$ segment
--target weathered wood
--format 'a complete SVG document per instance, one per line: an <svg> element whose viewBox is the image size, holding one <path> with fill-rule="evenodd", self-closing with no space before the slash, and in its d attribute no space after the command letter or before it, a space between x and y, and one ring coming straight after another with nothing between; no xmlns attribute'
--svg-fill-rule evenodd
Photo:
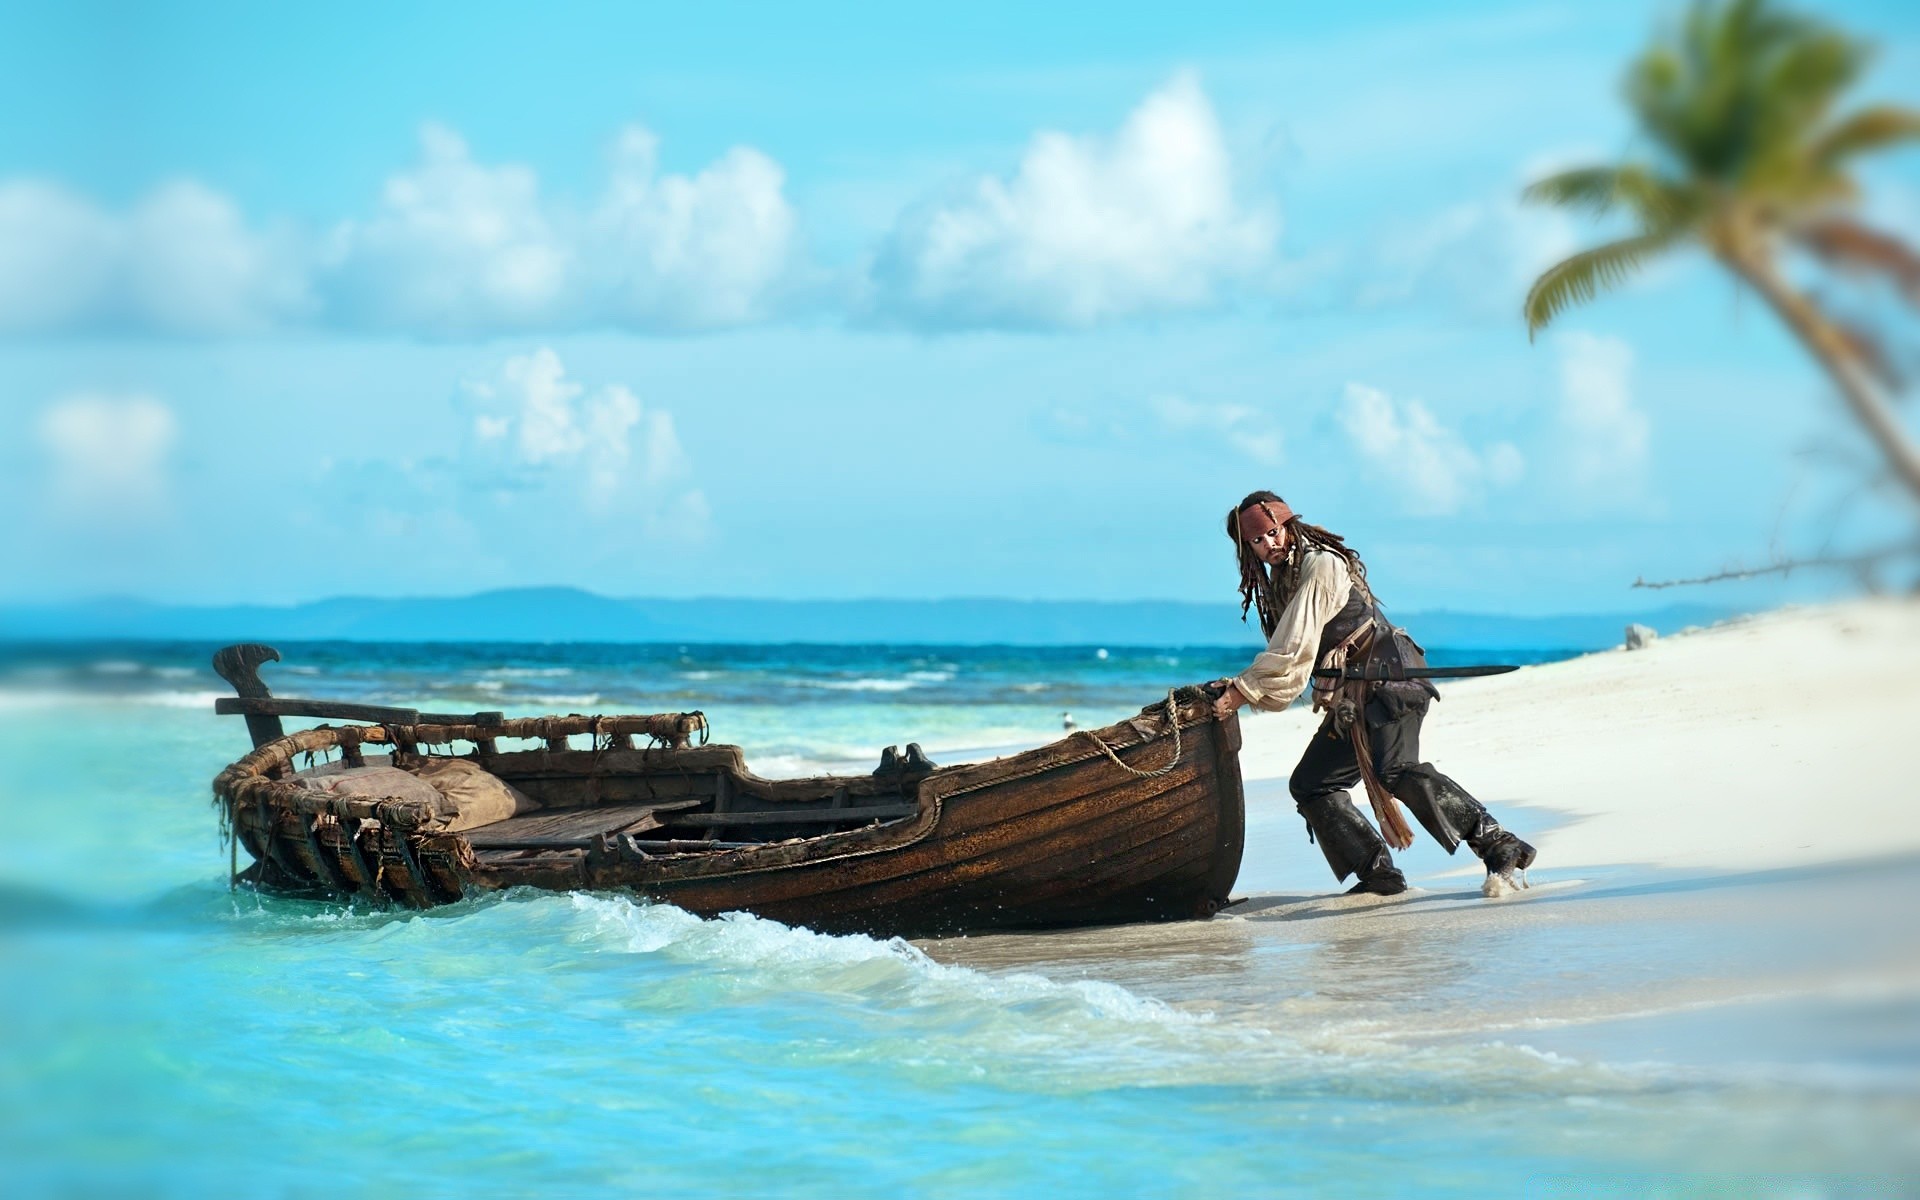
<svg viewBox="0 0 1920 1200"><path fill-rule="evenodd" d="M395 850L397 858L404 867L410 886L402 892L403 899L411 906L423 908L432 906L436 898L432 888L408 839L403 832L396 831L390 840Z"/></svg>
<svg viewBox="0 0 1920 1200"><path fill-rule="evenodd" d="M340 729L305 730L260 747L220 774L215 791L237 813L241 844L267 864L253 876L261 885L365 891L365 875L348 880L341 852L359 848L359 838L329 844L359 821L374 821L375 889L410 904L443 903L472 888L626 889L706 914L741 909L818 928L883 934L1189 918L1208 915L1225 899L1238 868L1244 825L1236 720L1215 721L1204 693L1191 688L1178 696L1179 760L1163 775L1140 777L1173 761L1176 738L1163 703L1094 734L1136 772L1117 766L1091 737L1078 736L991 762L888 775L766 781L748 772L736 746L687 747L684 738L705 727L700 716L520 718L492 729L430 724L351 727L363 741L393 743L404 766L408 747L495 738L533 739L540 748L477 755L496 774L553 807L461 834L444 832L451 813L436 803L333 796L272 776L289 770L293 754L342 746ZM316 866L336 868L313 881L298 819L302 813L323 813ZM641 734L679 747L624 750L621 738ZM555 748L574 735L593 735L593 749Z"/></svg>
<svg viewBox="0 0 1920 1200"><path fill-rule="evenodd" d="M721 772L715 779L714 801L711 812L718 815L727 813L731 808L733 796L731 785L731 776ZM725 821L714 822L704 836L710 840L718 840L725 829Z"/></svg>
<svg viewBox="0 0 1920 1200"><path fill-rule="evenodd" d="M521 839L491 839L483 843L474 843L474 849L479 852L546 850L587 850L598 844L598 837L585 838ZM662 853L675 852L708 852L730 849L754 848L764 844L755 842L728 842L681 839L648 839L622 833L624 840L645 851Z"/></svg>
<svg viewBox="0 0 1920 1200"><path fill-rule="evenodd" d="M765 843L751 842L720 841L677 839L649 839L635 837L629 834L624 838L638 848L651 853L704 853L719 850L758 848Z"/></svg>
<svg viewBox="0 0 1920 1200"><path fill-rule="evenodd" d="M296 698L261 698L239 696L216 698L215 713L221 715L252 715L314 717L393 724L414 725L424 724L487 727L499 725L504 721L504 712L486 711L470 714L448 714L424 713L415 709L339 701Z"/></svg>
<svg viewBox="0 0 1920 1200"><path fill-rule="evenodd" d="M568 839L586 840L601 834L628 830L661 812L673 812L698 806L703 801L690 799L676 802L618 805L554 812L541 811L514 817L468 831L464 836L475 849L496 848L508 841Z"/></svg>
<svg viewBox="0 0 1920 1200"><path fill-rule="evenodd" d="M360 845L361 835L364 830L364 822L356 820L350 827L345 820L337 820L336 823L348 849L359 879L358 894L370 900L385 902L387 898L381 887L378 872L370 866Z"/></svg>
<svg viewBox="0 0 1920 1200"><path fill-rule="evenodd" d="M258 674L259 667L269 661L279 661L281 656L275 648L263 644L251 643L228 646L215 653L212 659L212 669L234 688L238 696L253 699L263 699L270 696L269 690ZM277 716L265 713L247 715L246 725L253 744L256 748L283 736L284 726Z"/></svg>
<svg viewBox="0 0 1920 1200"><path fill-rule="evenodd" d="M738 826L771 826L775 825L841 823L896 819L916 814L919 810L917 805L874 805L839 809L813 809L790 811L771 809L749 811L737 810L727 813L686 812L673 815L667 823L675 825L692 825L719 828Z"/></svg>
<svg viewBox="0 0 1920 1200"><path fill-rule="evenodd" d="M354 890L351 881L346 879L336 858L324 850L315 832L316 817L312 815L300 815L296 819L303 832L305 844L313 861L316 877L327 883L336 891L344 893Z"/></svg>

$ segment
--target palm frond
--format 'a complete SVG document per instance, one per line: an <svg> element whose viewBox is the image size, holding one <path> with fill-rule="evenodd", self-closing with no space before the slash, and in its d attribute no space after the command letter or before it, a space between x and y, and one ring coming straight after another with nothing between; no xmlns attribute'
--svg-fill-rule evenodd
<svg viewBox="0 0 1920 1200"><path fill-rule="evenodd" d="M1894 147L1906 142L1920 141L1920 111L1892 105L1881 105L1862 109L1840 120L1819 134L1808 148L1808 156L1817 166L1830 167L1861 154Z"/></svg>
<svg viewBox="0 0 1920 1200"><path fill-rule="evenodd" d="M1629 164L1617 167L1595 166L1564 171L1540 180L1522 190L1523 201L1576 209L1599 215L1623 206L1637 217L1644 233L1671 230L1686 223L1702 206L1688 185L1659 177L1653 170L1641 164Z"/></svg>
<svg viewBox="0 0 1920 1200"><path fill-rule="evenodd" d="M1750 65L1755 83L1750 154L1757 159L1791 152L1791 148L1805 144L1833 109L1841 94L1857 79L1868 59L1868 47L1835 30L1809 22L1796 21L1764 58Z"/></svg>
<svg viewBox="0 0 1920 1200"><path fill-rule="evenodd" d="M1842 92L1860 76L1871 47L1820 21L1766 0L1695 0L1678 26L1663 34L1634 64L1627 77L1627 97L1647 134L1690 175L1734 186L1780 173L1779 160L1791 159L1828 117Z"/></svg>
<svg viewBox="0 0 1920 1200"><path fill-rule="evenodd" d="M1830 217L1809 224L1793 232L1795 240L1823 261L1841 270L1883 276L1915 305L1920 305L1920 253L1899 239L1844 217Z"/></svg>
<svg viewBox="0 0 1920 1200"><path fill-rule="evenodd" d="M1620 285L1645 262L1674 245L1678 239L1673 232L1664 231L1625 238L1575 254L1543 272L1530 289L1523 306L1530 339L1565 309L1594 299L1601 291Z"/></svg>
<svg viewBox="0 0 1920 1200"><path fill-rule="evenodd" d="M1527 186L1522 193L1522 201L1578 209L1598 215L1612 210L1619 201L1619 175L1628 168L1595 166L1566 170L1541 179Z"/></svg>

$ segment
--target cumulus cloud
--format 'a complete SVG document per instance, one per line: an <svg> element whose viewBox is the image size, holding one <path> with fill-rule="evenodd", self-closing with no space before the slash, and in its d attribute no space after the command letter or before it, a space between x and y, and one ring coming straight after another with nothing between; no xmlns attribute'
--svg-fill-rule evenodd
<svg viewBox="0 0 1920 1200"><path fill-rule="evenodd" d="M595 287L609 316L634 324L696 328L738 324L765 317L794 263L797 219L784 194L785 173L770 157L750 148L734 148L694 176L661 175L657 168L658 138L642 127L625 129L615 144L611 182L591 218L587 240L596 250L592 263Z"/></svg>
<svg viewBox="0 0 1920 1200"><path fill-rule="evenodd" d="M1433 515L1450 515L1480 500L1487 488L1510 486L1524 473L1525 459L1517 447L1503 440L1477 451L1417 399L1398 402L1381 390L1358 383L1348 383L1338 415L1339 423L1376 478L1396 489L1409 511Z"/></svg>
<svg viewBox="0 0 1920 1200"><path fill-rule="evenodd" d="M1650 432L1649 418L1634 405L1631 387L1633 351L1622 339L1569 331L1553 339L1560 359L1561 395L1557 418L1564 442L1568 483L1577 495L1619 507L1638 508L1646 480Z"/></svg>
<svg viewBox="0 0 1920 1200"><path fill-rule="evenodd" d="M171 495L169 460L179 432L173 411L156 397L144 394L74 393L57 400L41 412L36 431L50 471L50 497L54 511L77 522L112 527L150 523L168 511Z"/></svg>
<svg viewBox="0 0 1920 1200"><path fill-rule="evenodd" d="M551 318L564 286L569 250L543 207L536 172L520 165L487 166L474 162L463 139L446 127L430 124L421 130L421 161L385 181L374 216L346 224L335 232L331 286L340 318L382 326L445 332L523 326Z"/></svg>
<svg viewBox="0 0 1920 1200"><path fill-rule="evenodd" d="M1232 162L1216 114L1194 75L1182 73L1148 96L1111 137L1078 137L1057 131L1038 134L1011 177L987 176L949 201L922 206L901 220L874 263L871 280L877 315L935 327L1081 327L1124 316L1203 307L1217 301L1230 285L1261 269L1271 256L1279 224L1271 211L1246 205L1236 195Z"/></svg>
<svg viewBox="0 0 1920 1200"><path fill-rule="evenodd" d="M128 328L197 335L234 334L307 323L433 335L468 335L601 325L651 331L703 330L745 323L771 316L797 267L797 220L784 192L784 172L763 153L736 147L692 176L660 172L656 137L637 125L620 132L603 192L584 209L549 199L532 167L479 161L456 132L430 124L422 130L419 160L386 180L370 213L318 232L250 221L232 198L193 180L167 182L123 212L110 211L67 188L35 180L0 181L0 334Z"/></svg>
<svg viewBox="0 0 1920 1200"><path fill-rule="evenodd" d="M698 536L706 524L707 500L691 483L692 468L669 410L645 406L626 385L610 384L591 389L568 378L562 360L546 347L506 360L494 380L473 382L465 390L476 454L470 467L495 486L508 480L521 489L558 493L595 515L625 514L647 523L651 529Z"/></svg>
<svg viewBox="0 0 1920 1200"><path fill-rule="evenodd" d="M292 231L284 228L268 231L251 228L232 199L193 181L180 180L161 186L137 205L125 221L121 263L129 319L172 332L193 333L251 332L304 314L310 306L306 254Z"/></svg>
<svg viewBox="0 0 1920 1200"><path fill-rule="evenodd" d="M185 334L220 334L252 332L303 312L308 304L305 257L289 231L263 231L250 226L230 199L190 180L164 183L125 213L111 213L70 189L34 180L0 182L0 332L49 332L72 328L138 328Z"/></svg>
<svg viewBox="0 0 1920 1200"><path fill-rule="evenodd" d="M1283 458L1282 432L1251 406L1238 404L1200 404L1177 395L1162 395L1152 398L1151 405L1165 430L1177 433L1197 433L1218 438L1236 452L1253 461L1265 465L1277 465Z"/></svg>
<svg viewBox="0 0 1920 1200"><path fill-rule="evenodd" d="M108 292L116 261L119 232L114 219L84 197L56 184L35 180L0 181L0 331L35 332L60 328L86 316Z"/></svg>
<svg viewBox="0 0 1920 1200"><path fill-rule="evenodd" d="M693 176L660 173L657 137L638 125L625 128L615 140L607 184L594 206L582 213L543 198L536 173L524 166L479 164L456 133L432 124L422 131L422 161L388 180L375 216L340 228L335 237L339 319L398 329L464 333L600 324L644 330L699 330L742 324L769 316L796 264L798 220L784 194L785 174L773 160L750 148L735 148Z"/></svg>

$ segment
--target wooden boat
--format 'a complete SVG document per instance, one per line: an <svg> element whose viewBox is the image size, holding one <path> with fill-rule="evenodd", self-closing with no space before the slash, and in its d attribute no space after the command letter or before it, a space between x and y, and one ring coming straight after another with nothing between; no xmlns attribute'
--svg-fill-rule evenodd
<svg viewBox="0 0 1920 1200"><path fill-rule="evenodd" d="M214 664L240 695L218 701L216 711L245 715L256 747L218 775L213 791L234 842L256 860L234 878L265 890L429 907L495 888L621 889L707 915L739 910L822 930L890 935L1205 918L1225 903L1239 868L1245 829L1237 719L1216 720L1205 690L1185 687L1127 720L1015 755L964 766L935 767L913 747L869 774L772 781L752 774L738 746L706 744L702 713L505 719L498 713L451 715L272 697L256 673L259 664L280 657L270 646L244 645L221 650ZM387 747L392 765L417 768L456 756L476 764L539 803L537 811L457 831L449 803L318 790L312 763L338 753L338 769L383 760L368 747ZM367 722L281 733L281 716L336 717Z"/></svg>

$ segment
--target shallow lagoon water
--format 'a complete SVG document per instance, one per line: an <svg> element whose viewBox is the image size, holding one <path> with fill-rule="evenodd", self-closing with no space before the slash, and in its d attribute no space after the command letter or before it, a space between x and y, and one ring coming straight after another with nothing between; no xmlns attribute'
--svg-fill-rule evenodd
<svg viewBox="0 0 1920 1200"><path fill-rule="evenodd" d="M1750 879L1535 875L1542 886L1516 902L1482 899L1436 855L1399 901L1332 898L1296 819L1277 796L1250 795L1250 851L1240 890L1259 894L1212 923L907 942L827 937L744 916L705 921L619 895L491 895L423 915L274 900L227 892L207 779L238 751L239 723L156 698L161 690L82 707L43 678L41 703L13 702L0 738L0 1154L12 1194L562 1193L618 1190L656 1195L1903 1194L1920 1178L1920 941L1888 897L1910 896L1920 871L1902 863ZM781 744L826 761L924 729L931 706L906 689L855 713L824 703L803 729L765 715L759 750ZM954 703L938 748L988 744L1023 721L1032 740L1047 737L1052 700L1009 706L1006 714ZM1086 690L1083 720L1111 719L1151 699L1156 680ZM903 678L854 663L847 678Z"/></svg>

